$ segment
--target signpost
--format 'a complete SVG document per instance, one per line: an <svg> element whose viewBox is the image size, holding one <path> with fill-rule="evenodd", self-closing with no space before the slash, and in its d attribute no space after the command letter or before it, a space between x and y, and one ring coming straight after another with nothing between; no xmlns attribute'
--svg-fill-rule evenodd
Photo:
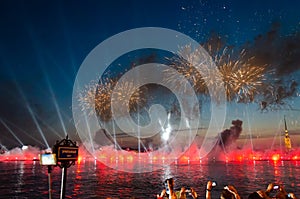
<svg viewBox="0 0 300 199"><path fill-rule="evenodd" d="M78 156L78 147L69 147L61 146L63 147L58 147L58 161L76 161Z"/></svg>
<svg viewBox="0 0 300 199"><path fill-rule="evenodd" d="M60 141L57 141L55 145L53 147L53 153L56 154L57 162L57 166L59 166L62 170L62 179L61 188L60 199L64 199L65 197L66 186L67 170L70 166L75 165L75 162L78 158L78 145L77 147L76 142L71 141L68 137L68 134L66 137L66 138Z"/></svg>

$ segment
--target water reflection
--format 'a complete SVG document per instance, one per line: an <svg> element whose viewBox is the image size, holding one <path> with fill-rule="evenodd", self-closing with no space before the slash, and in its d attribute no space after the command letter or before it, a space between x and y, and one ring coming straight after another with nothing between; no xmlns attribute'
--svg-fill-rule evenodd
<svg viewBox="0 0 300 199"><path fill-rule="evenodd" d="M98 162L90 161L82 161L80 165L73 166L68 170L67 185L66 192L69 198L104 198L108 197L129 198L133 196L140 199L147 198L152 198L162 190L164 179L171 177L175 178L175 189L180 189L181 186L190 187L194 187L198 193L199 197L205 197L205 187L207 180L213 180L218 183L213 192L213 198L219 198L219 194L222 188L228 184L232 184L236 186L243 198L247 198L248 194L258 189L264 189L269 182L283 183L287 190L295 192L299 198L300 192L300 181L299 172L300 174L299 162L293 161L279 162L269 161L262 161L227 163L219 162L203 164L175 164L167 166L160 170L149 173L127 173L114 170ZM41 166L37 163L16 161L17 162L0 162L0 173L2 184L0 190L0 198L48 198L48 189L47 168ZM61 168L55 167L52 173L53 183L53 198L59 198L61 172Z"/></svg>

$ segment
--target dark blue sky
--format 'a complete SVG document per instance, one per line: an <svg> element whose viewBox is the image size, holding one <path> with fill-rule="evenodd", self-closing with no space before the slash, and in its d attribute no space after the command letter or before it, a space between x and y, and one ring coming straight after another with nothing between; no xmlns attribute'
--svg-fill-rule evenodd
<svg viewBox="0 0 300 199"><path fill-rule="evenodd" d="M115 34L132 28L153 26L173 29L185 33L201 43L205 41L212 31L219 33L226 41L230 45L240 48L248 41L253 42L255 37L260 34L264 35L271 27L274 22L280 23L280 35L285 36L299 31L300 21L300 14L298 10L300 6L300 2L295 1L232 1L132 1L33 1L1 0L0 5L0 93L0 118L17 136L24 144L40 145L44 143L32 118L27 108L28 105L33 111L38 122L48 141L53 143L58 137L52 130L63 136L63 128L60 123L51 93L52 88L68 132L75 132L72 122L71 106L73 83L78 69L89 52L102 41ZM11 147L21 145L4 125L0 124L0 143ZM25 130L27 134L23 133L20 129ZM292 117L299 118L299 114ZM298 79L297 74L292 74ZM28 134L37 139L31 138Z"/></svg>

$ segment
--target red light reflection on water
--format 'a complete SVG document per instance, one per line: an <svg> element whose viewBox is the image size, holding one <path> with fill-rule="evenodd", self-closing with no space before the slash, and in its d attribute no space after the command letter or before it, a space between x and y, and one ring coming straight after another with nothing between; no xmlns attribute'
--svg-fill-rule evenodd
<svg viewBox="0 0 300 199"><path fill-rule="evenodd" d="M284 151L263 151L241 150L233 151L227 154L223 155L219 157L210 157L202 158L196 155L199 153L192 153L188 152L176 159L174 157L174 162L177 164L189 164L198 163L204 162L208 160L219 160L229 162L257 161L264 160L272 161L276 161L287 160L296 161L300 160L300 149L292 151L288 153ZM102 162L113 162L129 164L140 162L163 163L168 160L174 156L169 156L165 154L157 155L150 156L145 153L139 154L135 152L129 152L127 151L123 153L113 153L106 151L102 151L96 158Z"/></svg>
<svg viewBox="0 0 300 199"><path fill-rule="evenodd" d="M25 155L0 155L0 161L38 161L39 159L37 155L35 154L27 154Z"/></svg>
<svg viewBox="0 0 300 199"><path fill-rule="evenodd" d="M82 160L82 156L80 155L79 154L77 161L78 164L80 164Z"/></svg>
<svg viewBox="0 0 300 199"><path fill-rule="evenodd" d="M184 154L178 158L167 154L158 154L156 153L153 155L146 153L138 153L134 151L118 151L106 150L100 151L94 158L88 153L83 150L79 151L79 156L77 162L78 165L87 160L91 160L103 162L116 163L120 165L125 164L131 166L138 162L162 164L170 160L174 160L175 164L191 164L195 163L198 164L210 160L217 160L229 162L259 161L261 160L276 161L288 160L289 161L300 161L300 149L296 149L292 150L288 153L282 150L266 151L239 150L237 150L229 153L220 155L218 158L213 156L202 158L198 156L198 152L194 149L195 150L189 150ZM32 153L28 151L23 152L21 151L18 153L5 153L0 155L0 161L34 161L39 160L36 152Z"/></svg>
<svg viewBox="0 0 300 199"><path fill-rule="evenodd" d="M245 152L240 151L236 152L232 152L226 155L226 161L249 161L254 160L252 161L267 160L275 161L286 160L291 160L296 161L300 160L300 157L299 150L297 151L292 151L288 153L286 152L271 151L265 152L257 152L253 151Z"/></svg>

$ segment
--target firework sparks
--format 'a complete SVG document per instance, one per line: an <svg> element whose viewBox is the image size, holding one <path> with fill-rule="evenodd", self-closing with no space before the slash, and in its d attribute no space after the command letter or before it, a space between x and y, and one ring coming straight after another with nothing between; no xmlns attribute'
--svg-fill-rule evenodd
<svg viewBox="0 0 300 199"><path fill-rule="evenodd" d="M243 102L245 103L254 101L255 96L258 95L271 86L266 83L267 77L272 71L268 71L266 66L256 66L251 64L252 58L246 59L245 50L241 51L236 60L232 58L226 47L220 55L217 53L212 59L216 64L218 69L213 68L206 64L207 62L201 61L201 51L196 49L193 53L190 46L186 46L181 49L180 53L181 57L174 57L170 59L171 63L170 66L175 69L180 74L184 76L191 84L196 92L200 94L210 94L211 97L218 102L220 95L219 91L221 90L220 86L224 86L226 94L227 100L231 101L235 99L239 102ZM167 70L168 78L164 80L182 87L183 83L175 77L175 73L174 70ZM213 48L208 45L208 50ZM201 70L201 74L197 69L197 68Z"/></svg>
<svg viewBox="0 0 300 199"><path fill-rule="evenodd" d="M110 120L112 116L111 103L114 101L123 105L128 109L122 111L137 111L137 108L144 105L146 102L145 96L146 88L144 87L135 89L133 82L124 82L116 88L119 88L114 91L115 86L118 82L111 79L107 79L107 80L100 83L93 81L88 85L86 87L84 91L80 92L78 101L79 100L82 111L89 111L89 114L92 114L95 110L97 115L102 121L106 121ZM112 93L117 92L117 98L112 98ZM131 93L134 93L130 96L127 96ZM130 98L129 102L125 100Z"/></svg>
<svg viewBox="0 0 300 199"><path fill-rule="evenodd" d="M260 94L263 90L267 88L266 86L267 76L271 74L271 71L268 71L266 66L256 66L251 64L251 60L254 58L245 59L245 50L242 50L239 56L236 60L231 59L229 54L228 54L226 48L220 58L215 58L215 61L221 73L225 88L228 101L231 101L236 98L238 102L250 102L254 101L255 96Z"/></svg>
<svg viewBox="0 0 300 199"><path fill-rule="evenodd" d="M183 81L182 79L174 78L174 77L178 75L178 73L182 75L191 83L194 88L195 92L205 92L205 90L206 90L204 81L199 71L194 67L188 61L181 57L175 57L169 60L173 61L172 62L171 66L176 69L176 71L168 69L164 71L167 75L166 74L167 78L164 81L171 83L177 87L180 88L178 87L184 86L183 92L186 92L186 86L187 86Z"/></svg>
<svg viewBox="0 0 300 199"><path fill-rule="evenodd" d="M113 88L117 88L113 91L116 92L116 98L113 98L112 96L112 102L118 103L122 106L119 107L124 107L128 110L121 110L121 112L137 111L139 107L143 106L146 102L145 93L146 91L146 87L143 87L136 89L133 82L122 82L121 84ZM129 101L126 99L130 99Z"/></svg>
<svg viewBox="0 0 300 199"><path fill-rule="evenodd" d="M265 79L265 69L261 67L253 66L243 66L238 70L234 73L232 74L232 78L234 87L233 90L236 94L237 95L239 100L253 101L256 94L259 94L259 88L263 86L263 82Z"/></svg>
<svg viewBox="0 0 300 199"><path fill-rule="evenodd" d="M165 81L173 84L177 86L184 86L182 92L186 92L186 86L182 80L182 79L175 78L178 74L183 75L186 80L192 85L196 93L201 93L208 94L208 87L213 88L217 87L209 87L212 85L219 85L221 79L216 70L209 65L204 63L210 63L206 60L202 60L200 59L206 56L202 54L204 52L199 49L192 51L191 46L184 46L179 52L179 57L173 57L169 59L171 68L177 69L175 70L168 69L164 71L167 77Z"/></svg>

